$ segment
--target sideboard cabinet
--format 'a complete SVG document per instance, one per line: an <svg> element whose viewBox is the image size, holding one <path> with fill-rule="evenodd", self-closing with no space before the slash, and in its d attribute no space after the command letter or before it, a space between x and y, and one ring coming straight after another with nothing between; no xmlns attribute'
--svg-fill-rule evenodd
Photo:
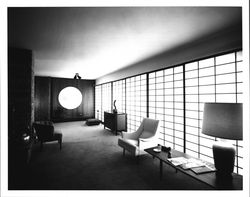
<svg viewBox="0 0 250 197"><path fill-rule="evenodd" d="M108 128L112 131L117 135L117 132L126 131L127 131L127 114L125 113L119 113L121 112L114 113L111 111L105 111L104 114L104 130L106 126Z"/></svg>

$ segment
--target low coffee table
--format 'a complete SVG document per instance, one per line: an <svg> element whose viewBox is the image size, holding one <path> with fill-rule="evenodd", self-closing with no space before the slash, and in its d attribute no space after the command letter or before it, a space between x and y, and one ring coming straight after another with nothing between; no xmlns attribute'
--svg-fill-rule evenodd
<svg viewBox="0 0 250 197"><path fill-rule="evenodd" d="M163 172L162 174L163 163L165 163L175 168L176 172L180 171L181 172L197 180L206 184L214 189L229 190L242 190L242 176L238 174L234 173L232 173L232 177L227 178L223 177L223 178L216 175L216 172L210 172L201 174L197 174L192 171L191 169L185 170L182 167L173 165L168 159L168 152L161 151L159 153L152 150L157 147L154 147L143 150L153 156L155 158L159 159L160 163L160 178L162 178ZM175 150L171 149L171 157L173 158L178 157L191 158L195 158L185 153Z"/></svg>

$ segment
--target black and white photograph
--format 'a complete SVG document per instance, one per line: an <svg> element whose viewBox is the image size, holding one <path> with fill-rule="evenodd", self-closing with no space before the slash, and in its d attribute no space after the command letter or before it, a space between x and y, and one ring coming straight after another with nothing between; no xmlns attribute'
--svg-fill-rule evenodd
<svg viewBox="0 0 250 197"><path fill-rule="evenodd" d="M190 1L190 5L183 1L123 1L74 1L69 3L57 1L18 2L5 0L1 6L1 74L1 197L70 196L132 196L136 195L149 196L153 195L196 196L249 196L249 2L244 0L234 1Z"/></svg>

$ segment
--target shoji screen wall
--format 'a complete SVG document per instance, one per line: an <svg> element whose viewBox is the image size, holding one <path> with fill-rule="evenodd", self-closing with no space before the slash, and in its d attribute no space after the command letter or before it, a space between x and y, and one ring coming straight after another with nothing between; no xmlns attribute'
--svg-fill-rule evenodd
<svg viewBox="0 0 250 197"><path fill-rule="evenodd" d="M96 109L101 109L101 115L104 110L111 109L111 95L113 95L112 100L117 100L117 106L118 110L127 113L127 124L128 132L134 132L139 126L143 117L147 117L160 120L159 133L159 143L208 161L213 162L212 145L216 139L202 134L201 130L202 128L203 108L205 102L222 102L243 103L243 81L242 74L243 70L242 51L236 51L199 60L182 64L143 74L126 78L118 81L96 86ZM242 173L243 159L243 145L242 141L233 141L234 146L236 147L235 172ZM103 115L101 116L103 121Z"/></svg>
<svg viewBox="0 0 250 197"><path fill-rule="evenodd" d="M186 153L209 161L213 163L213 155L211 147L216 138L201 134L202 125L203 109L205 102L232 102L230 103L242 102L242 72L242 52L235 52L227 54L213 57L199 61L193 62L185 65L185 115L186 122L185 126L186 140ZM235 141L234 144L236 147L238 153L236 156L236 171L240 171L242 168L242 142Z"/></svg>

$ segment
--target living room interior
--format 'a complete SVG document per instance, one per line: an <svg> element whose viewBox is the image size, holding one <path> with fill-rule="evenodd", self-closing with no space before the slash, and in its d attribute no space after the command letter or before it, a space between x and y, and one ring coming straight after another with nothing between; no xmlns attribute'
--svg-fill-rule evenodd
<svg viewBox="0 0 250 197"><path fill-rule="evenodd" d="M7 187L9 191L52 191L69 190L86 191L103 190L126 191L130 190L186 191L235 190L240 193L249 189L244 187L246 160L244 126L238 118L246 113L244 105L248 106L246 86L245 75L246 67L243 48L243 7L163 7L8 7L8 176ZM216 151L213 145L220 138L226 138L233 147L233 168L229 175L219 175L219 167L212 171L199 175L168 163L166 151L174 157L176 151L209 163L214 164ZM139 136L135 145L124 138L144 127L146 133L153 126L151 120L157 120L153 144L139 151ZM211 103L230 105L230 109L223 107L224 113L231 113L229 122L221 118L216 126L210 126L213 115L204 112L205 106L209 108ZM52 130L54 136L44 140L39 131L41 125L41 130ZM156 152L151 153L147 148L159 146L165 158L158 157ZM214 130L219 129L221 133L204 131L204 125ZM231 106L237 106L241 112L232 111ZM216 105L215 111L221 106ZM221 124L223 128L217 128Z"/></svg>

